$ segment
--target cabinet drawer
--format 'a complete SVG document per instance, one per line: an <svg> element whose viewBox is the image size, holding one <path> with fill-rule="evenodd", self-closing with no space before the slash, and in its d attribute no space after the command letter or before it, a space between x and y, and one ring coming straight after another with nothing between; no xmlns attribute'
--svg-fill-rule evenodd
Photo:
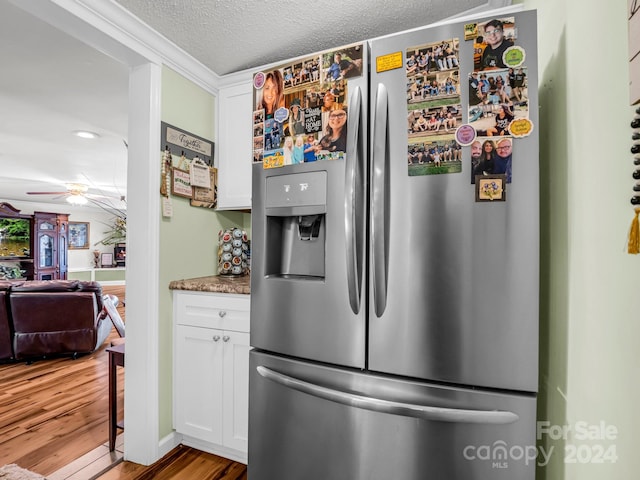
<svg viewBox="0 0 640 480"><path fill-rule="evenodd" d="M250 295L221 294L201 292L188 292L175 290L174 295L174 305L176 316L175 320L178 325L184 325L208 328L212 328L244 332L249 332L250 316Z"/></svg>

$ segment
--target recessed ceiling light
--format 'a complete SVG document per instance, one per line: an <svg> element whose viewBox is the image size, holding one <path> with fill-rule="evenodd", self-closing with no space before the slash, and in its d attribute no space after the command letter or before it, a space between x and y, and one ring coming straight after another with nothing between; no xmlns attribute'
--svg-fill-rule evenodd
<svg viewBox="0 0 640 480"><path fill-rule="evenodd" d="M72 132L77 136L84 138L91 139L98 138L100 135L94 132L79 130Z"/></svg>

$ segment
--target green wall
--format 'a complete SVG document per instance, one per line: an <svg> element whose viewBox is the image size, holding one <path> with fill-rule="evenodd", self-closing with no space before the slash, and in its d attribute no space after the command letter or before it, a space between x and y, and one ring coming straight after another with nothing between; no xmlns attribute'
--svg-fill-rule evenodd
<svg viewBox="0 0 640 480"><path fill-rule="evenodd" d="M72 280L89 281L91 280L91 272L89 271L76 271L74 272L68 272L67 277L68 280Z"/></svg>
<svg viewBox="0 0 640 480"><path fill-rule="evenodd" d="M539 448L554 449L549 465L538 469L538 479L555 480L629 479L638 477L640 460L633 437L640 428L640 416L633 413L640 395L637 379L640 363L638 352L640 297L636 292L640 258L625 253L626 238L633 212L629 200L632 195L631 121L634 110L629 106L628 87L627 1L600 2L573 0L523 0L526 9L538 9L541 164L541 334L539 421L571 428L567 435L540 435ZM592 427L593 439L585 438L578 429L582 426Z"/></svg>
<svg viewBox="0 0 640 480"><path fill-rule="evenodd" d="M121 269L100 269L95 271L95 276L94 274L95 281L102 282L112 281L125 282L125 270ZM70 280L76 280L91 281L91 269L85 270L77 270L72 272L68 272L67 278Z"/></svg>
<svg viewBox="0 0 640 480"><path fill-rule="evenodd" d="M125 270L115 270L117 269L109 270L102 270L97 270L95 273L95 280L99 282L114 281L125 281Z"/></svg>
<svg viewBox="0 0 640 480"><path fill-rule="evenodd" d="M172 432L172 356L166 353L173 351L172 308L172 291L167 287L171 281L180 279L214 275L217 262L217 233L222 228L250 224L249 215L238 212L217 212L206 208L191 207L188 199L172 196L173 214L172 218L160 218L160 266L159 273L160 297L159 312L159 350L162 354L159 359L159 370L162 374L159 379L159 434L161 439ZM202 137L215 140L215 100L213 96L175 72L165 67L162 74L161 115L162 121ZM161 158L161 146L158 145L158 162ZM177 166L178 158L174 156L174 162ZM158 178L158 190L160 182Z"/></svg>

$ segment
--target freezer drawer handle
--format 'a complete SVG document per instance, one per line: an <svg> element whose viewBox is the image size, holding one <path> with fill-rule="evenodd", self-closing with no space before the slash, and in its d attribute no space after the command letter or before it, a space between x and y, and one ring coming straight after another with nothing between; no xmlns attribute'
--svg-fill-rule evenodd
<svg viewBox="0 0 640 480"><path fill-rule="evenodd" d="M263 366L257 366L257 372L265 378L289 388L324 399L343 404L352 407L383 413L413 417L433 421L482 424L506 424L516 422L519 418L518 414L507 411L471 410L453 409L392 401L363 396L331 389L311 383L289 376L280 373Z"/></svg>

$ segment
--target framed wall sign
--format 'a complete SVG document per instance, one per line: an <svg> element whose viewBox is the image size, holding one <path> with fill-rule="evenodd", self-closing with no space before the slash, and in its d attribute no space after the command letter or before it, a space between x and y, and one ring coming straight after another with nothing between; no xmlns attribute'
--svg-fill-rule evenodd
<svg viewBox="0 0 640 480"><path fill-rule="evenodd" d="M197 157L203 160L206 165L214 167L214 160L215 144L211 141L161 121L161 143L160 148L163 152L166 146L172 155L180 156L183 152L186 157L191 159Z"/></svg>
<svg viewBox="0 0 640 480"><path fill-rule="evenodd" d="M192 189L190 181L190 174L188 171L182 170L175 168L171 168L171 194L187 198L192 198Z"/></svg>
<svg viewBox="0 0 640 480"><path fill-rule="evenodd" d="M90 224L86 222L69 222L69 249L89 249L89 242Z"/></svg>
<svg viewBox="0 0 640 480"><path fill-rule="evenodd" d="M193 197L191 200L191 206L194 206L208 208L216 208L217 204L217 168L208 168L208 173L210 177L210 188L198 187L193 187Z"/></svg>

